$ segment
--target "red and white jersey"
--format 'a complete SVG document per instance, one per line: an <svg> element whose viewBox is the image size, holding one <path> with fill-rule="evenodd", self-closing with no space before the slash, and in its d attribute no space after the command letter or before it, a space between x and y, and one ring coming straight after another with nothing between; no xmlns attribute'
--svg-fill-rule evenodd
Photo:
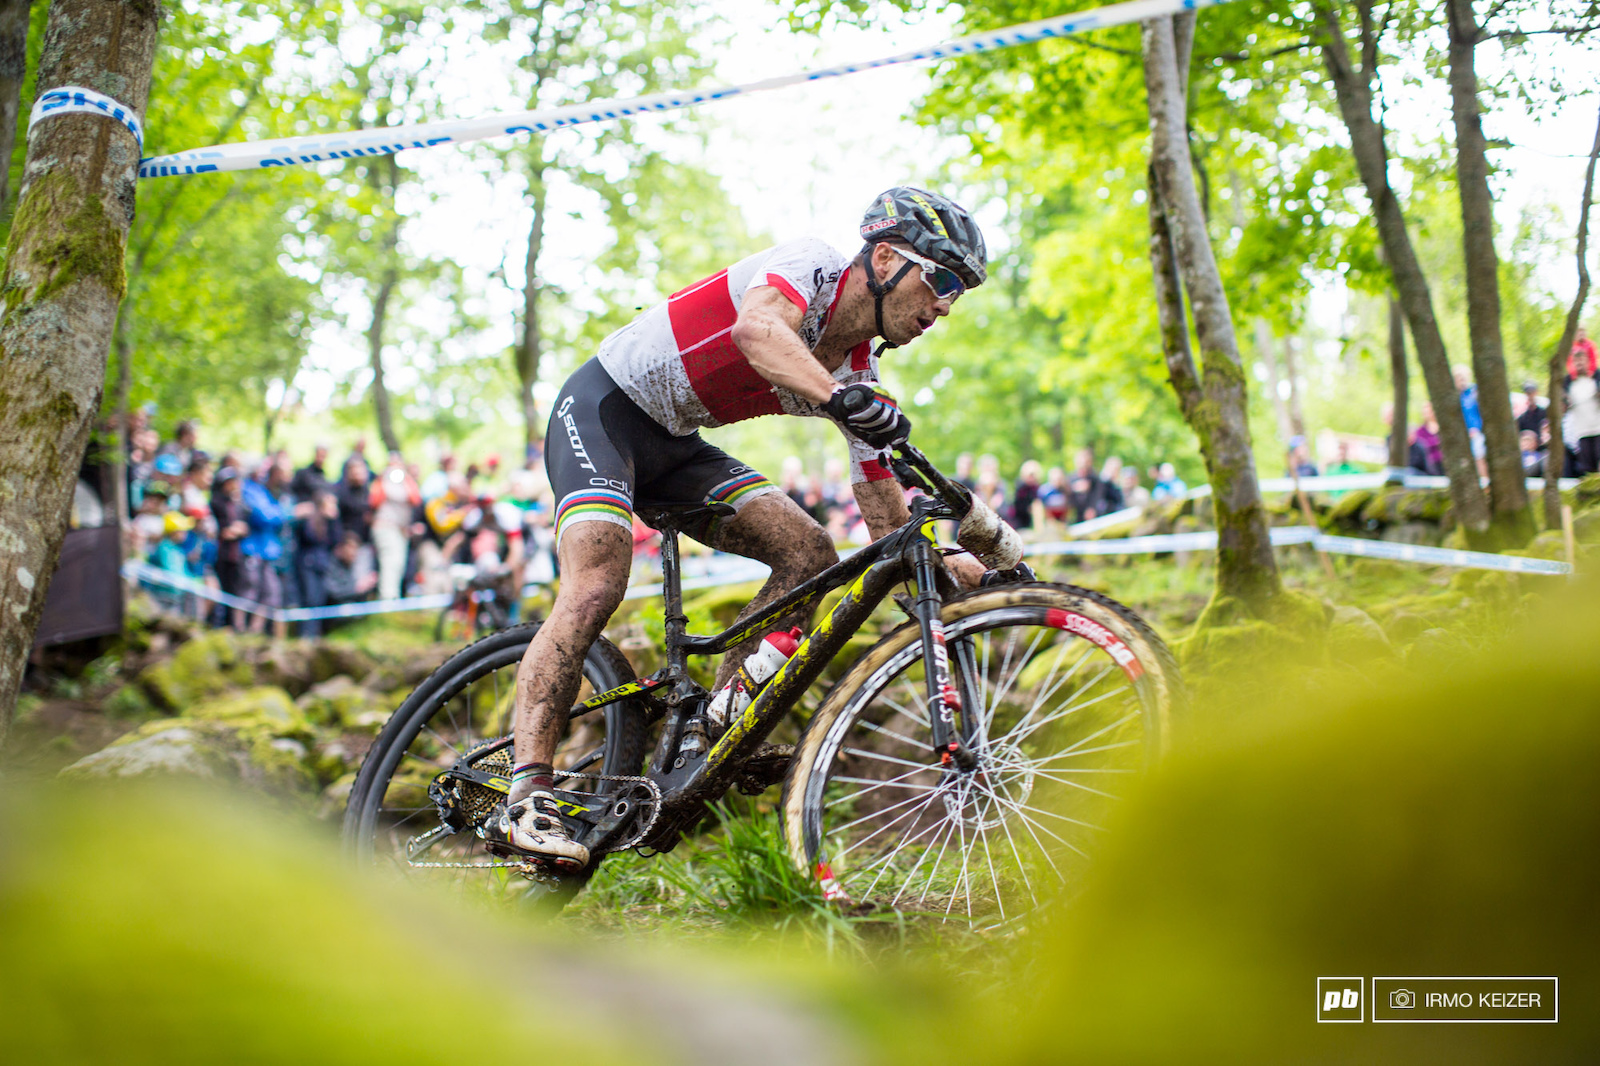
<svg viewBox="0 0 1600 1066"><path fill-rule="evenodd" d="M746 292L763 285L777 288L804 313L797 334L814 351L829 321L850 268L848 259L820 239L801 239L760 252L669 297L602 341L597 354L601 365L631 400L671 433L680 436L758 416L774 414L827 417L819 406L762 378L732 340L732 331ZM868 341L857 346L833 376L840 383L877 382L879 372ZM876 450L848 435L855 481L876 480L892 476Z"/></svg>

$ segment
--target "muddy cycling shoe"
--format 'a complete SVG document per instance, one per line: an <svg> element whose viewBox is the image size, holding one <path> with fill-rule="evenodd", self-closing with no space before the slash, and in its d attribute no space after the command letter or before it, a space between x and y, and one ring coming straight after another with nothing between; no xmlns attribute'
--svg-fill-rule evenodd
<svg viewBox="0 0 1600 1066"><path fill-rule="evenodd" d="M564 869L577 870L586 866L589 860L589 851L584 845L572 840L560 817L556 797L549 791L536 791L502 811L488 827L496 843Z"/></svg>

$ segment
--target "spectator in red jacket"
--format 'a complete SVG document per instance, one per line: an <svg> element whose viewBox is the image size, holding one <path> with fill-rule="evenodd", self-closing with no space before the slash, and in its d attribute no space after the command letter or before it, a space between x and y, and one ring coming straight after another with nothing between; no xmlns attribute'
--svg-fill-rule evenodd
<svg viewBox="0 0 1600 1066"><path fill-rule="evenodd" d="M1579 326L1573 346L1568 358L1567 373L1569 382L1576 378L1585 376L1596 377L1600 372L1600 357L1595 344L1589 337L1585 328Z"/></svg>

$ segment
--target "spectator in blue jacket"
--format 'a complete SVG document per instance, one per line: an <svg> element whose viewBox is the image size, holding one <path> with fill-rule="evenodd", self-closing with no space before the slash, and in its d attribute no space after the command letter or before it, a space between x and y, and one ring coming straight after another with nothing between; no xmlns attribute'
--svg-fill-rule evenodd
<svg viewBox="0 0 1600 1066"><path fill-rule="evenodd" d="M261 478L250 478L243 481L242 501L246 507L249 531L241 541L242 565L241 597L269 608L281 607L283 603L282 588L277 563L283 552L282 532L288 517L278 501ZM259 633L265 629L265 619L258 615L251 618L248 628ZM265 469L260 473L266 477L269 471Z"/></svg>

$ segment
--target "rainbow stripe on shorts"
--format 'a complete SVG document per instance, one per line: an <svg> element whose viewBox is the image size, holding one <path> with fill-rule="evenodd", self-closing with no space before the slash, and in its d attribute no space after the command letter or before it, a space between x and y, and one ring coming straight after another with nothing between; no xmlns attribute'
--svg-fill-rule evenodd
<svg viewBox="0 0 1600 1066"><path fill-rule="evenodd" d="M751 471L723 482L713 488L708 495L708 502L729 504L737 508L756 496L762 494L767 490L776 490L775 486L759 472Z"/></svg>
<svg viewBox="0 0 1600 1066"><path fill-rule="evenodd" d="M632 513L630 497L619 491L601 488L588 488L570 493L562 500L556 511L556 534L558 546L562 533L571 525L587 521L602 521L619 525L632 531Z"/></svg>

